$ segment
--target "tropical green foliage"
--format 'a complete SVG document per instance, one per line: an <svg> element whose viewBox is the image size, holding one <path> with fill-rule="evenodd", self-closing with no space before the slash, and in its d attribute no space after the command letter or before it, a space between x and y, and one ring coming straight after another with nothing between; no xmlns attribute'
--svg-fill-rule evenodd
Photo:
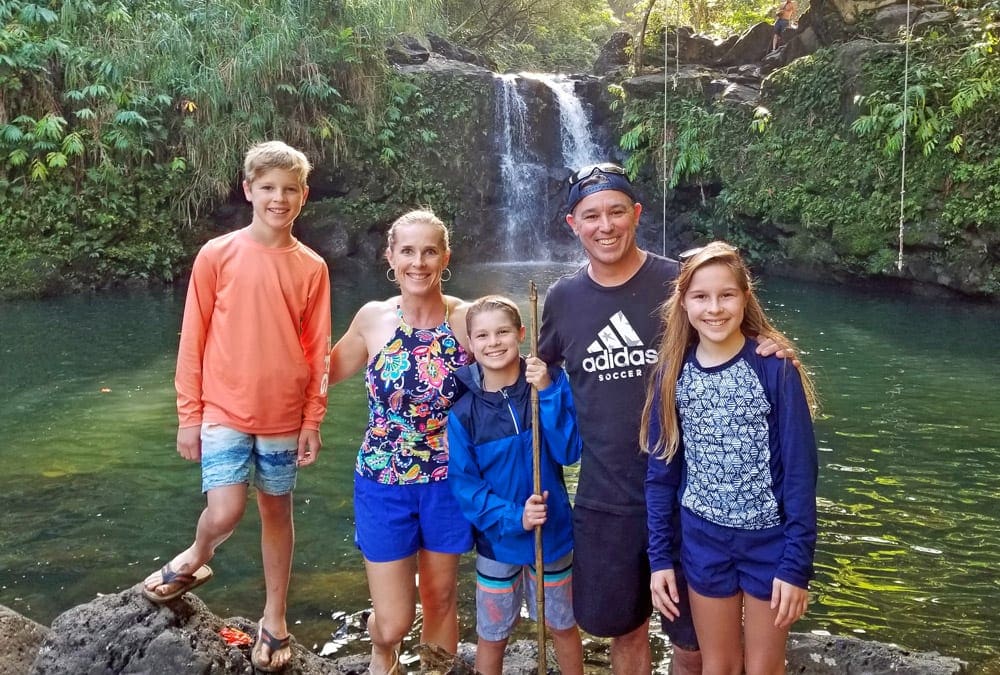
<svg viewBox="0 0 1000 675"><path fill-rule="evenodd" d="M766 251L767 259L811 259L860 274L895 275L900 213L902 136L908 136L906 181L901 200L906 246L941 245L956 260L984 253L967 250L970 239L996 240L1000 230L1000 137L995 121L1000 118L1000 61L997 57L997 8L978 8L965 15L966 20L982 27L980 32L928 33L912 44L907 113L902 115L903 52L875 51L861 66L867 94L858 100L853 125L846 122L852 102L841 98L857 81L843 70L835 50L822 50L771 75L767 107L752 111L736 106L705 106L701 92L673 92L665 102L623 99L622 147L631 153L627 166L635 176L648 166L671 186L713 183L721 192L698 216L706 236L727 236L753 256ZM980 286L986 293L1000 290L996 270Z"/></svg>
<svg viewBox="0 0 1000 675"><path fill-rule="evenodd" d="M398 87L387 77L382 50L371 48L365 40L385 35L356 35L349 22L380 16L380 31L391 31L404 17L377 13L400 3L349 3L339 21L333 21L327 3L287 0L254 3L232 0L64 0L45 4L14 0L0 4L0 204L9 236L0 243L0 261L32 259L32 241L56 274L72 286L102 284L138 275L170 280L189 254L181 245L182 229L237 186L242 156L249 144L267 138L281 138L305 150L310 156L335 162L360 148L373 149L386 165L396 158L397 127L409 120L398 115ZM29 270L39 271L37 290L47 288L41 267L5 262L0 269L0 285L11 288L31 286ZM106 203L100 225L64 195L73 193L81 203ZM164 246L149 248L149 228L156 230ZM35 228L46 219L62 223L55 229ZM99 258L100 264L80 265L81 255ZM152 186L144 191L135 187L140 180Z"/></svg>
<svg viewBox="0 0 1000 675"><path fill-rule="evenodd" d="M910 70L906 95L889 78L903 71L903 64L899 55L888 56L877 69L869 69L877 90L858 100L870 112L855 121L853 128L860 136L878 139L886 154L895 154L901 151L904 134L912 140L923 155L929 156L941 147L958 155L966 144L964 129L978 129L989 119L995 119L1000 103L1000 33L995 26L986 25L978 42L956 45L950 36L933 33L911 45L915 64ZM981 144L992 144L993 138L976 139Z"/></svg>
<svg viewBox="0 0 1000 675"><path fill-rule="evenodd" d="M585 70L593 62L598 46L606 40L616 24L605 0L577 0L573 2L562 0L480 0L474 3L463 0L443 0L444 12L449 28L449 35L461 43L485 53L496 62L500 70L544 70L548 71Z"/></svg>
<svg viewBox="0 0 1000 675"><path fill-rule="evenodd" d="M722 2L711 0L653 0L647 35L647 46L652 47L653 33L658 33L662 37L662 26L692 26L696 32L723 37L736 33L740 33L759 22L773 22L774 15L782 0L729 0ZM622 0L613 3L630 23L637 25L648 8L651 0ZM798 0L797 11L799 16L809 8L809 0Z"/></svg>

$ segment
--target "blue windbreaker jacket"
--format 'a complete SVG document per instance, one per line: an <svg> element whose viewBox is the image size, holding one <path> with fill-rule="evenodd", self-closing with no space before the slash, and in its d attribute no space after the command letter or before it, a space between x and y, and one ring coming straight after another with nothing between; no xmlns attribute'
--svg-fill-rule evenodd
<svg viewBox="0 0 1000 675"><path fill-rule="evenodd" d="M449 453L448 480L465 516L474 526L477 552L488 558L510 564L533 564L535 560L534 532L523 529L522 518L525 502L533 492L533 474L530 387L524 376L525 365L522 358L519 381L499 392L487 392L482 389L479 365L471 364L460 368L455 375L469 390L451 407L447 426ZM554 562L572 550L572 523L570 503L561 468L579 461L582 445L577 429L574 406L568 380L562 368L549 368L553 383L539 394L539 416L542 430L541 447L541 479L543 491L548 490L548 517L543 529L543 558L546 563Z"/></svg>

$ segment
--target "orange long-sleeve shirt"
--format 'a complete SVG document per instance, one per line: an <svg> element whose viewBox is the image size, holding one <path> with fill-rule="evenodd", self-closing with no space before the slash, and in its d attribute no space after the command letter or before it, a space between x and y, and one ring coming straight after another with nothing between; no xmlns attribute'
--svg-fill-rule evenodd
<svg viewBox="0 0 1000 675"><path fill-rule="evenodd" d="M318 428L325 416L331 335L331 305L329 271L321 256L297 241L285 248L267 248L254 241L244 228L206 242L195 260L185 306L175 378L179 427L192 427L205 422L218 423L251 434L279 434Z"/></svg>

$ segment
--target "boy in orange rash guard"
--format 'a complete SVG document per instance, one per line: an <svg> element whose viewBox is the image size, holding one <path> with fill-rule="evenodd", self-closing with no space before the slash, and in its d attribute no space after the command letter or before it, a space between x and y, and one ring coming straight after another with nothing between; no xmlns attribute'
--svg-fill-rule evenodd
<svg viewBox="0 0 1000 675"><path fill-rule="evenodd" d="M165 603L207 581L213 573L206 564L220 544L232 534L246 507L252 465L261 522L266 601L252 654L253 665L266 672L285 668L291 657L285 613L293 547L292 493L298 468L315 462L321 445L319 428L325 414L331 337L331 306L329 273L324 259L293 237L290 231L308 196L307 177L311 167L305 154L276 140L251 147L244 160L244 192L254 211L250 226L206 242L195 260L185 306L175 381L179 422L177 450L184 459L201 462L207 504L198 521L194 543L143 581L143 592L152 602Z"/></svg>

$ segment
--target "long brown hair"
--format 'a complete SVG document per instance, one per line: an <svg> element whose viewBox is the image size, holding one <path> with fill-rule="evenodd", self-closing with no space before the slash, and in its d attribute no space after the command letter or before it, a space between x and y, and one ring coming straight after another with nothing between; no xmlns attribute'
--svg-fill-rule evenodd
<svg viewBox="0 0 1000 675"><path fill-rule="evenodd" d="M705 266L713 264L723 265L730 269L740 288L746 296L743 320L740 327L742 333L749 338L768 337L783 345L790 345L789 340L769 322L754 291L754 285L749 270L736 249L725 242L715 241L696 251L683 261L672 295L661 307L660 314L665 330L658 351L658 359L648 383L646 400L641 420L640 439L643 450L670 461L676 452L680 438L679 422L676 410L676 385L688 350L699 341L698 331L691 325L682 304L696 271ZM811 413L815 415L817 408L817 397L813 382L808 372L800 366L799 373ZM661 432L654 445L650 446L650 421L653 414L657 415ZM658 391L660 395L659 410L652 410L653 396Z"/></svg>

